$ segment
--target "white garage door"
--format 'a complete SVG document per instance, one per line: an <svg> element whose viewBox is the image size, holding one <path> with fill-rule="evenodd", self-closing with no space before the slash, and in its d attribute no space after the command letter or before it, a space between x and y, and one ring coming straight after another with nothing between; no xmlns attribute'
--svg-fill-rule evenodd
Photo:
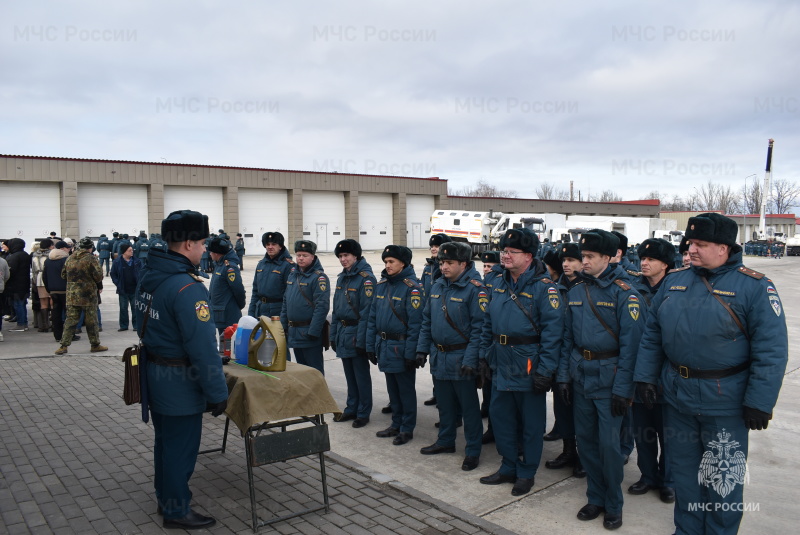
<svg viewBox="0 0 800 535"><path fill-rule="evenodd" d="M224 229L222 188L204 187L164 186L164 213L165 217L173 211L184 210L193 210L208 216L209 222L209 229L211 233L217 233L218 229ZM229 234L235 237L236 229L225 229Z"/></svg>
<svg viewBox="0 0 800 535"><path fill-rule="evenodd" d="M337 242L345 238L345 219L344 196L341 192L303 191L303 238L315 242L319 251L333 251Z"/></svg>
<svg viewBox="0 0 800 535"><path fill-rule="evenodd" d="M411 248L422 248L427 249L430 236L430 218L435 209L435 202L433 196L423 195L406 195L407 206L406 210L407 216L407 245Z"/></svg>
<svg viewBox="0 0 800 535"><path fill-rule="evenodd" d="M261 242L261 236L267 231L278 231L288 239L288 199L286 190L268 190L239 188L239 214L240 226L238 230L243 236L247 255L264 256L265 250ZM291 251L291 247L288 243L287 248ZM235 239L234 234L230 236Z"/></svg>
<svg viewBox="0 0 800 535"><path fill-rule="evenodd" d="M359 235L357 239L364 250L380 250L387 245L394 244L393 229L393 219L392 194L372 193L359 193Z"/></svg>
<svg viewBox="0 0 800 535"><path fill-rule="evenodd" d="M137 236L142 229L149 235L148 218L147 186L137 185L87 184L79 183L78 188L78 217L79 237L88 236L95 238L104 233L110 238L115 231L132 237Z"/></svg>
<svg viewBox="0 0 800 535"><path fill-rule="evenodd" d="M0 181L0 239L22 238L26 243L25 249L30 252L34 242L49 237L49 232L54 231L61 237L60 196L59 183L29 183Z"/></svg>

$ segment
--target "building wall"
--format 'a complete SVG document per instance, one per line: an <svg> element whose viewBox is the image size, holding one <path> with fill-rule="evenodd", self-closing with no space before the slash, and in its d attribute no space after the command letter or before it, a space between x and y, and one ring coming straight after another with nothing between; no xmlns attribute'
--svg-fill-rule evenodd
<svg viewBox="0 0 800 535"><path fill-rule="evenodd" d="M447 208L452 210L509 212L514 213L562 213L568 215L592 215L658 217L659 211L659 204L605 203L531 199L499 198L490 198L455 196L449 196L448 201L449 205L438 208Z"/></svg>

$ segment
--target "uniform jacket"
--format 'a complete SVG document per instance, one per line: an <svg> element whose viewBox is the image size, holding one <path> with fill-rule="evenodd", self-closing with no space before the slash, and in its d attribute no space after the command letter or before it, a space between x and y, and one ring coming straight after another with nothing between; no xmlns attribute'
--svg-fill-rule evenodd
<svg viewBox="0 0 800 535"><path fill-rule="evenodd" d="M351 358L357 355L356 348L366 349L367 326L371 307L376 286L376 280L371 267L363 257L348 270L344 270L339 274L334 295L331 329L331 341L335 344L337 357L344 358ZM358 324L353 326L341 324L342 320L349 321L358 320Z"/></svg>
<svg viewBox="0 0 800 535"><path fill-rule="evenodd" d="M248 310L248 315L258 318L263 315L268 316L279 316L281 312L283 299L289 274L294 265L292 258L286 249L282 248L281 252L274 259L266 255L259 261L254 275L251 299ZM274 304L262 302L262 298L275 300Z"/></svg>
<svg viewBox="0 0 800 535"><path fill-rule="evenodd" d="M473 262L469 262L465 270L458 279L452 282L443 276L434 283L424 309L422 322L416 352L430 354L430 370L434 378L441 380L474 380L474 376L461 376L461 366L468 366L477 371L482 327L484 319L484 312L489 303L488 290L483 284ZM438 347L464 344L468 344L466 348L449 351L439 351ZM447 314L454 325L460 330L461 334L450 325L444 313L443 306L447 307Z"/></svg>
<svg viewBox="0 0 800 535"><path fill-rule="evenodd" d="M238 322L242 315L242 309L246 304L246 297L242 279L238 264L238 257L234 251L229 251L219 262L215 262L209 289L210 303L213 312L216 328L224 328Z"/></svg>
<svg viewBox="0 0 800 535"><path fill-rule="evenodd" d="M104 238L98 241L97 245L97 249L100 260L110 258L111 254L111 246L112 248L111 242Z"/></svg>
<svg viewBox="0 0 800 535"><path fill-rule="evenodd" d="M485 275L483 281L485 285L489 292L489 297L491 300L491 295L495 283L495 279L499 277L502 278L503 272L504 274L504 269L501 264L498 263L493 266L488 274Z"/></svg>
<svg viewBox="0 0 800 535"><path fill-rule="evenodd" d="M653 300L635 371L634 380L653 384L660 382L667 402L684 413L731 416L740 414L743 405L768 413L772 412L778 396L788 359L788 342L784 311L774 283L766 277L744 268L739 250L731 255L727 263L713 270L693 266L670 273ZM724 370L750 361L749 370L721 379L683 378L669 363L696 369ZM729 313L709 292L701 279L705 274L714 291L731 306L748 333L742 333Z"/></svg>
<svg viewBox="0 0 800 535"><path fill-rule="evenodd" d="M560 383L572 382L574 388L588 398L595 399L611 398L612 394L628 399L633 399L634 389L632 377L646 312L642 297L635 290L622 280L622 268L610 266L598 277L583 274L580 281L567 292L567 310L564 333L564 341L557 379ZM601 360L585 360L581 349L599 352L619 351L619 356ZM604 328L591 308L586 294L587 288L599 315L620 340L618 341ZM627 289L616 282L618 279Z"/></svg>
<svg viewBox="0 0 800 535"><path fill-rule="evenodd" d="M564 308L558 288L547 276L547 271L541 260L535 259L529 269L521 274L515 285L512 281L510 272L505 271L502 276L496 278L482 330L481 350L493 371L492 381L499 391L532 391L534 372L549 377L555 373L558 363L564 320ZM520 336L532 336L536 334L530 321L511 298L512 290L537 326L541 340L539 344L513 345L503 345L493 340L493 335Z"/></svg>
<svg viewBox="0 0 800 535"><path fill-rule="evenodd" d="M621 260L618 264L610 264L615 266L618 265L621 269L621 278L630 285L635 285L641 274L636 268L627 258L623 256Z"/></svg>
<svg viewBox="0 0 800 535"><path fill-rule="evenodd" d="M384 270L376 288L375 299L371 308L367 330L367 351L377 354L379 370L386 373L401 373L405 371L405 360L414 360L422 317L423 290L416 278L413 266L409 265L396 275L388 276ZM406 339L398 340L382 339L381 332L393 335L403 335ZM396 313L392 311L391 302Z"/></svg>
<svg viewBox="0 0 800 535"><path fill-rule="evenodd" d="M442 276L439 265L438 260L434 258L428 258L424 267L420 281L424 292L424 299L426 300L430 292L432 285L436 281Z"/></svg>
<svg viewBox="0 0 800 535"><path fill-rule="evenodd" d="M235 253L239 256L243 256L245 253L244 241L243 238L238 238L235 243L234 248Z"/></svg>
<svg viewBox="0 0 800 535"><path fill-rule="evenodd" d="M62 271L62 276L67 282L66 304L69 306L94 307L98 306L98 289L102 289L103 272L98 260L92 253L90 249L77 248L74 253L67 258Z"/></svg>
<svg viewBox="0 0 800 535"><path fill-rule="evenodd" d="M208 293L200 277L195 274L195 267L185 256L169 251L152 250L147 265L142 271L136 293L136 313L140 337L144 319L144 312L150 308L143 340L147 352L163 358L189 358L190 366L164 366L148 363L147 368L149 403L152 411L159 414L176 416L202 413L208 403L218 403L227 398L228 391L217 346L213 314L210 309Z"/></svg>
<svg viewBox="0 0 800 535"><path fill-rule="evenodd" d="M286 284L286 290L280 315L284 330L288 335L288 346L294 348L304 348L322 345L321 335L330 307L330 282L319 260L316 256L314 262L307 271L303 271L295 264L290 272ZM311 322L308 326L290 327L288 321Z"/></svg>
<svg viewBox="0 0 800 535"><path fill-rule="evenodd" d="M5 286L5 295L10 296L17 295L26 297L30 294L31 284L31 256L24 249L24 241L18 238L14 238L8 241L8 255L6 258L10 273L10 277Z"/></svg>
<svg viewBox="0 0 800 535"><path fill-rule="evenodd" d="M140 238L137 242L138 248L135 249L134 255L141 260L146 260L149 254L150 248L150 244L148 238Z"/></svg>
<svg viewBox="0 0 800 535"><path fill-rule="evenodd" d="M116 287L116 292L119 296L128 293L124 291L124 268L123 263L128 263L121 255L117 258L113 260L110 272L110 274L112 281ZM131 257L135 280L138 282L143 264L143 262L134 256L132 258Z"/></svg>
<svg viewBox="0 0 800 535"><path fill-rule="evenodd" d="M51 249L48 258L44 264L43 279L43 283L48 293L59 293L66 294L67 282L62 276L63 268L69 254L60 249Z"/></svg>

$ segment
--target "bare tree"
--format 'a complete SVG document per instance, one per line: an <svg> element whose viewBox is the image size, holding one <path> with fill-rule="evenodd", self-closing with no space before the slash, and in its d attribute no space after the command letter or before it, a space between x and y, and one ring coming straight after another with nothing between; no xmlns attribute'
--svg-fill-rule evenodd
<svg viewBox="0 0 800 535"><path fill-rule="evenodd" d="M748 214L756 214L760 213L763 185L757 178L750 183L741 189L743 199L740 204L743 213Z"/></svg>
<svg viewBox="0 0 800 535"><path fill-rule="evenodd" d="M711 211L721 211L724 213L732 213L738 209L740 194L734 193L730 186L723 186L709 180L706 184L701 185L699 190L695 188L696 195L690 204L696 203L697 207L692 209Z"/></svg>
<svg viewBox="0 0 800 535"><path fill-rule="evenodd" d="M491 184L484 179L480 179L476 185L471 187L469 186L459 189L449 190L448 195L453 196L484 197L501 198L518 198L518 193L514 190L503 190Z"/></svg>
<svg viewBox="0 0 800 535"><path fill-rule="evenodd" d="M782 214L789 213L790 209L797 204L798 197L800 196L800 186L795 182L791 182L785 179L781 179L773 181L772 186L772 202L774 209L774 213Z"/></svg>
<svg viewBox="0 0 800 535"><path fill-rule="evenodd" d="M589 195L587 199L590 202L614 202L623 201L622 197L612 190L604 190L598 195Z"/></svg>
<svg viewBox="0 0 800 535"><path fill-rule="evenodd" d="M569 200L569 194L568 190L559 188L554 184L547 182L542 182L536 189L534 193L535 198L546 200Z"/></svg>

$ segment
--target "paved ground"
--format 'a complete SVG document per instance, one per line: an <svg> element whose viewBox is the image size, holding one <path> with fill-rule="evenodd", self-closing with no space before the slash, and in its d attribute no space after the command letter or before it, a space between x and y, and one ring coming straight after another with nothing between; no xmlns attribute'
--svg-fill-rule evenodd
<svg viewBox="0 0 800 535"><path fill-rule="evenodd" d="M0 343L0 533L162 533L152 493L152 430L136 418L139 413L121 402L122 366L117 357L136 339L132 332L116 333L117 299L110 289L104 292L102 342L112 349L105 355L90 355L87 337L73 344L67 357L52 356L57 346L51 334L10 332L4 322L5 342ZM332 452L326 457L332 506L329 514L313 513L262 530L283 533L481 533L598 532L601 521L582 523L574 515L585 502L585 481L568 477L570 472L540 469L533 492L525 497L511 497L510 486L486 487L476 481L499 467L499 458L493 446L484 449L479 469L466 473L459 469L463 454L463 437L457 442L458 453L423 458L417 451L436 440L436 410L421 404L432 392L428 369L418 374L419 418L414 440L399 448L373 435L390 421L378 411L388 400L383 377L373 368L375 403L371 424L357 431L347 423L330 423ZM751 433L750 481L744 499L759 509L745 514L741 533L794 532L798 494L793 478L800 468L800 357L790 348L790 366L770 430ZM218 518L212 533L248 533L250 514L244 455L239 435L231 434L227 453L201 456L191 483L197 508ZM322 502L317 459L310 457L256 469L256 481L263 519ZM775 280L786 309L791 342L800 336L796 303L800 297L800 261L793 257L780 260L750 258L746 264L769 274ZM622 533L672 533L671 507L660 502L655 492L645 496L626 496ZM326 355L326 378L336 401L343 407L346 388L342 368L333 354ZM223 420L206 417L202 447L214 447L221 441ZM332 278L341 270L331 254L321 254L321 261ZM625 472L625 487L639 478L634 457ZM248 295L256 258L247 257L244 274ZM544 460L557 456L561 444L545 443ZM378 254L368 252L367 257L378 272L381 264ZM417 271L421 271L423 251L415 251Z"/></svg>

